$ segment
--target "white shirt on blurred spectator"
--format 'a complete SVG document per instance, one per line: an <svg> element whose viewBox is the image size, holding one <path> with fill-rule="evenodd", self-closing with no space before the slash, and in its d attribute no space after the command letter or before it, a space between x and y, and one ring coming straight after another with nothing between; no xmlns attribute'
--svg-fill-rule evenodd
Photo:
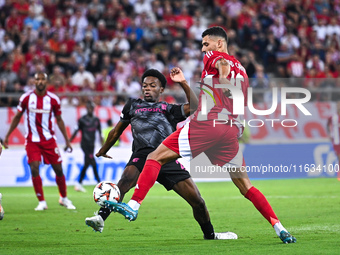
<svg viewBox="0 0 340 255"><path fill-rule="evenodd" d="M144 12L147 13L151 12L152 11L151 2L152 1L144 0L138 0L134 5L134 10L136 14L140 14Z"/></svg>
<svg viewBox="0 0 340 255"><path fill-rule="evenodd" d="M234 18L238 17L240 15L243 5L243 3L241 1L237 0L229 0L231 1L226 1L223 7L227 12L227 17Z"/></svg>
<svg viewBox="0 0 340 255"><path fill-rule="evenodd" d="M88 25L88 22L86 18L82 14L81 10L76 10L76 14L72 15L69 21L69 25L73 31L71 33L72 36L76 42L79 42L84 39L85 35L85 31Z"/></svg>
<svg viewBox="0 0 340 255"><path fill-rule="evenodd" d="M9 36L5 34L2 41L0 43L0 47L2 48L3 52L8 53L12 52L14 50L15 46L14 42L11 40Z"/></svg>
<svg viewBox="0 0 340 255"><path fill-rule="evenodd" d="M320 20L317 24L313 26L313 30L316 31L317 35L317 38L322 41L324 41L326 37L327 33L327 27L321 22L324 22Z"/></svg>
<svg viewBox="0 0 340 255"><path fill-rule="evenodd" d="M117 81L116 90L117 88L117 93L125 93L129 95L129 97L134 98L139 98L140 96L141 90L141 86L138 82L133 80L129 77L128 77L126 81L127 82L121 81Z"/></svg>
<svg viewBox="0 0 340 255"><path fill-rule="evenodd" d="M128 41L125 37L124 33L117 32L115 37L111 40L110 45L110 51L112 51L115 45L118 44L118 48L122 51L129 51L130 47L130 45Z"/></svg>
<svg viewBox="0 0 340 255"><path fill-rule="evenodd" d="M311 57L313 58L311 58L306 62L306 66L308 69L315 68L315 69L317 72L324 71L324 63L317 54L316 54Z"/></svg>
<svg viewBox="0 0 340 255"><path fill-rule="evenodd" d="M164 68L164 64L161 61L157 60L157 58L156 54L151 54L149 59L146 64L147 68L150 69L155 69L161 72L162 72Z"/></svg>
<svg viewBox="0 0 340 255"><path fill-rule="evenodd" d="M291 51L298 49L300 46L300 42L297 36L296 36L292 33L287 33L286 35L281 38L281 44L282 44L286 45L288 50Z"/></svg>
<svg viewBox="0 0 340 255"><path fill-rule="evenodd" d="M36 19L40 21L43 21L44 17L44 10L42 5L36 0L30 0L30 2L29 11L30 11L34 12Z"/></svg>
<svg viewBox="0 0 340 255"><path fill-rule="evenodd" d="M332 18L330 22L331 23L326 26L326 32L328 36L332 36L334 33L338 36L340 36L340 26L338 23L337 25L337 20L334 18Z"/></svg>
<svg viewBox="0 0 340 255"><path fill-rule="evenodd" d="M198 65L198 63L197 59L190 58L189 54L187 53L185 53L184 56L184 58L179 61L178 64L180 68L181 68L186 79L186 80L190 80L191 76L192 77L195 70Z"/></svg>
<svg viewBox="0 0 340 255"><path fill-rule="evenodd" d="M189 31L190 37L197 41L201 41L202 39L201 34L205 31L207 27L201 24L200 20L195 18L194 23L190 28Z"/></svg>
<svg viewBox="0 0 340 255"><path fill-rule="evenodd" d="M87 79L90 83L94 83L95 82L95 78L92 73L85 70L85 66L84 65L80 65L78 70L77 72L73 74L72 79L73 84L77 86L82 87L85 79Z"/></svg>

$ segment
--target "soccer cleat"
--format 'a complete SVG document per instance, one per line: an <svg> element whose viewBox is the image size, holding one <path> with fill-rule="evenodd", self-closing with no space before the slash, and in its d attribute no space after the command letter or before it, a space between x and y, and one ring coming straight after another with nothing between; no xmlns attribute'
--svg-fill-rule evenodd
<svg viewBox="0 0 340 255"><path fill-rule="evenodd" d="M297 241L295 237L290 234L289 232L282 230L280 233L280 238L282 241L282 242L287 244L288 243L295 243Z"/></svg>
<svg viewBox="0 0 340 255"><path fill-rule="evenodd" d="M238 239L238 238L237 234L236 234L232 232L222 232L218 233L214 233L214 238L212 239L217 240L225 240L234 239ZM204 237L204 239L208 240L210 239L208 239Z"/></svg>
<svg viewBox="0 0 340 255"><path fill-rule="evenodd" d="M215 233L215 235L214 239L217 240L223 240L234 239L238 239L238 238L237 234L236 234L232 232L223 232L219 233Z"/></svg>
<svg viewBox="0 0 340 255"><path fill-rule="evenodd" d="M2 197L2 193L0 193L0 219L1 221L4 217L4 210L1 204Z"/></svg>
<svg viewBox="0 0 340 255"><path fill-rule="evenodd" d="M136 220L138 214L138 210L133 210L128 204L114 201L104 201L104 206L105 206L111 210L119 213L123 215L124 217L130 221L132 221Z"/></svg>
<svg viewBox="0 0 340 255"><path fill-rule="evenodd" d="M66 197L62 198L62 196L59 200L59 204L67 208L67 209L71 209L72 210L76 209L76 208L68 198Z"/></svg>
<svg viewBox="0 0 340 255"><path fill-rule="evenodd" d="M86 218L85 221L86 225L92 227L95 232L99 232L102 233L104 226L104 221L100 215L94 215L96 216Z"/></svg>
<svg viewBox="0 0 340 255"><path fill-rule="evenodd" d="M37 207L36 206L35 211L42 211L48 209L46 201L39 201L39 203Z"/></svg>
<svg viewBox="0 0 340 255"><path fill-rule="evenodd" d="M77 183L74 187L75 191L82 192L86 192L86 189L79 183Z"/></svg>

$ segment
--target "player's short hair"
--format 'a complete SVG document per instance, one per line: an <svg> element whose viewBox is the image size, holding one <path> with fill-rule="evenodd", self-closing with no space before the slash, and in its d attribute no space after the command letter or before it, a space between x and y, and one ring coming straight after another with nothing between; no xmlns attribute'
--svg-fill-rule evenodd
<svg viewBox="0 0 340 255"><path fill-rule="evenodd" d="M166 86L167 81L165 77L162 73L155 69L148 69L147 72L146 70L142 76L142 84L144 80L144 78L149 76L158 78L161 83L161 85L164 89Z"/></svg>
<svg viewBox="0 0 340 255"><path fill-rule="evenodd" d="M214 27L209 28L205 30L202 34L202 38L203 38L208 35L211 36L216 36L221 37L225 39L226 43L228 43L228 37L226 32L223 28L218 26L214 26Z"/></svg>
<svg viewBox="0 0 340 255"><path fill-rule="evenodd" d="M43 74L46 80L47 78L48 80L48 75L44 72L37 72L36 74L35 72L34 78L37 79L39 74Z"/></svg>

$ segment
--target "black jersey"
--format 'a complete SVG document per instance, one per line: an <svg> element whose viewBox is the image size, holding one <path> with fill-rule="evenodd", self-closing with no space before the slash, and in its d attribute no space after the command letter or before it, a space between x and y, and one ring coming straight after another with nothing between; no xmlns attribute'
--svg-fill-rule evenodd
<svg viewBox="0 0 340 255"><path fill-rule="evenodd" d="M94 116L91 117L87 115L83 115L78 121L78 128L76 128L82 132L81 141L81 146L94 146L95 140L95 136L97 129L101 134L101 126L99 118L98 118Z"/></svg>
<svg viewBox="0 0 340 255"><path fill-rule="evenodd" d="M133 152L146 148L157 148L160 143L167 137L176 130L177 123L178 123L186 119L183 107L183 104L179 105L169 104L165 102L159 102L155 103L147 102L141 99L130 99L123 108L120 120L123 122L130 122L133 138L133 144L132 148Z"/></svg>

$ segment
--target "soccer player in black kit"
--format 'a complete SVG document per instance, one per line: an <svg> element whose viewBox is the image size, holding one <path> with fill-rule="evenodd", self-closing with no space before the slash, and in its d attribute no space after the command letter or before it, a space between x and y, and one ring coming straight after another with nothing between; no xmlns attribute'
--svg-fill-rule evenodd
<svg viewBox="0 0 340 255"><path fill-rule="evenodd" d="M82 187L82 182L85 177L86 172L88 167L91 165L93 169L94 175L99 184L100 180L98 173L97 166L94 156L94 152L96 133L98 131L100 139L101 144L103 144L103 139L101 133L101 128L100 119L93 115L94 107L94 102L88 101L86 106L87 114L81 117L78 121L78 125L71 137L70 140L72 142L79 130L82 133L81 138L81 148L84 153L84 165L81 171L77 185L75 185L75 190L78 191L85 192L86 190Z"/></svg>
<svg viewBox="0 0 340 255"><path fill-rule="evenodd" d="M120 180L117 184L121 193L121 202L126 193L135 186L140 173L142 170L148 154L154 150L164 139L176 130L176 125L187 118L191 114L195 111L198 105L198 99L185 80L183 73L179 68L175 67L170 71L170 76L173 81L180 84L186 95L187 99L190 103L177 105L159 101L161 94L164 90L166 85L166 79L164 75L155 69L148 69L142 76L142 93L145 99L129 99L122 111L120 120L115 127L111 130L107 139L102 147L96 155L98 157L112 158L107 153L130 123L133 136L132 155L124 170ZM194 217L201 227L205 239L237 239L237 235L231 232L215 233L212 225L210 221L210 217L204 201L199 192L188 171L177 161L173 161L164 165L159 173L157 181L161 184L168 190L172 189L189 203L193 210ZM104 227L104 222L111 213L109 208L101 207L97 215L85 219L85 223L96 231L102 232Z"/></svg>

